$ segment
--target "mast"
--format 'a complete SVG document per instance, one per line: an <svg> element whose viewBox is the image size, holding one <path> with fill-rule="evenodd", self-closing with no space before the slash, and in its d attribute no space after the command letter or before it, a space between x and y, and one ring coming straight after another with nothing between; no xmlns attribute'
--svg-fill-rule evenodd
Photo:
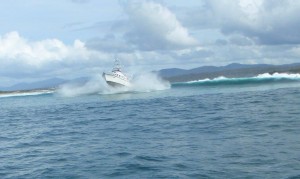
<svg viewBox="0 0 300 179"><path fill-rule="evenodd" d="M121 72L120 62L116 57L115 59L113 71L120 71Z"/></svg>

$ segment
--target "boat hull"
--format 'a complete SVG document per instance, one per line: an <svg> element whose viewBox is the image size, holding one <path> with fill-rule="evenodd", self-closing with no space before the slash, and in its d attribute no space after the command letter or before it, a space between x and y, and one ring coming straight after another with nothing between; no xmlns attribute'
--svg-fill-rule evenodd
<svg viewBox="0 0 300 179"><path fill-rule="evenodd" d="M129 87L130 85L129 81L125 79L123 79L114 74L111 74L103 73L103 75L102 75L105 80L107 84L113 87Z"/></svg>

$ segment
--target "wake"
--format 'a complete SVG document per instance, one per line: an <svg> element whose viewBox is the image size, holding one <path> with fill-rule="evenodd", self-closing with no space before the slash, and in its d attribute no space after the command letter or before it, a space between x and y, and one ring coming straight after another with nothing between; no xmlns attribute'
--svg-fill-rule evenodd
<svg viewBox="0 0 300 179"><path fill-rule="evenodd" d="M131 86L129 87L114 88L108 85L107 85L105 81L101 75L94 76L94 77L84 84L65 84L59 87L56 91L57 94L64 97L72 97L84 95L98 94L102 94L104 95L108 94L129 93L150 92L154 91L163 90L169 89L171 86L169 82L163 80L155 74L151 73L145 73L143 74L139 74L134 77L131 81Z"/></svg>

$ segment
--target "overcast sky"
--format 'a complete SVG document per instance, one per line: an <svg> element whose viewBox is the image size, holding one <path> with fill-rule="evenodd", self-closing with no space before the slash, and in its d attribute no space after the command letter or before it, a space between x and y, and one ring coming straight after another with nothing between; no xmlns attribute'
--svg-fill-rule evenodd
<svg viewBox="0 0 300 179"><path fill-rule="evenodd" d="M206 65L226 65L230 63L241 63L254 64L259 63L278 64L299 62L300 52L300 1L296 0L178 0L111 0L107 1L95 0L25 0L0 1L0 86L5 86L24 81L35 81L54 77L71 78L101 74L103 70L108 70L112 67L114 56L118 57L128 70L136 69L155 70L174 67L185 68L191 68Z"/></svg>

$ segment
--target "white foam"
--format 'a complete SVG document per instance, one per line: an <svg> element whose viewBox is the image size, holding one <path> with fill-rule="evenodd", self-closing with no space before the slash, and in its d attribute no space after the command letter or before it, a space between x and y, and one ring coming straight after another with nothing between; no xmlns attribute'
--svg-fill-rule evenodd
<svg viewBox="0 0 300 179"><path fill-rule="evenodd" d="M69 83L62 85L58 88L56 92L60 95L66 97L73 97L83 95L92 94L97 93L106 89L107 87L103 80L101 75L97 75L90 80L84 84L79 84Z"/></svg>
<svg viewBox="0 0 300 179"><path fill-rule="evenodd" d="M188 83L192 83L199 82L204 82L211 81L211 79L207 78L203 79L191 81L186 82Z"/></svg>
<svg viewBox="0 0 300 179"><path fill-rule="evenodd" d="M2 94L0 94L0 98L15 97L30 96L40 95L45 94L50 94L54 92L55 91L49 90L40 90L38 91L31 91L21 92L23 91L17 92L10 92Z"/></svg>
<svg viewBox="0 0 300 179"><path fill-rule="evenodd" d="M153 73L146 73L137 75L136 76L131 82L132 84L129 88L129 90L133 91L144 92L148 92L161 90L165 90L170 88L171 86L169 82L163 80Z"/></svg>
<svg viewBox="0 0 300 179"><path fill-rule="evenodd" d="M115 88L108 86L105 81L101 75L98 75L92 78L91 80L84 84L67 84L60 86L60 87L57 91L58 94L65 97L72 97L91 94L114 94L128 92L128 93L133 92L149 92L153 91L169 89L171 85L167 82L159 78L156 74L150 73L144 73L142 74L137 74L131 81L131 86L129 87Z"/></svg>
<svg viewBox="0 0 300 179"><path fill-rule="evenodd" d="M282 73L273 73L275 74L263 73L265 74L261 74L256 77L257 78L270 78L285 79L300 79L300 74L296 74Z"/></svg>
<svg viewBox="0 0 300 179"><path fill-rule="evenodd" d="M222 76L211 79L205 78L207 79L203 79L192 81L186 82L188 83L205 82L213 82L224 81L239 80L256 79L287 79L296 80L300 80L300 74L296 74L282 73L275 73L271 74L267 73L263 73L253 77L234 78L229 78Z"/></svg>

